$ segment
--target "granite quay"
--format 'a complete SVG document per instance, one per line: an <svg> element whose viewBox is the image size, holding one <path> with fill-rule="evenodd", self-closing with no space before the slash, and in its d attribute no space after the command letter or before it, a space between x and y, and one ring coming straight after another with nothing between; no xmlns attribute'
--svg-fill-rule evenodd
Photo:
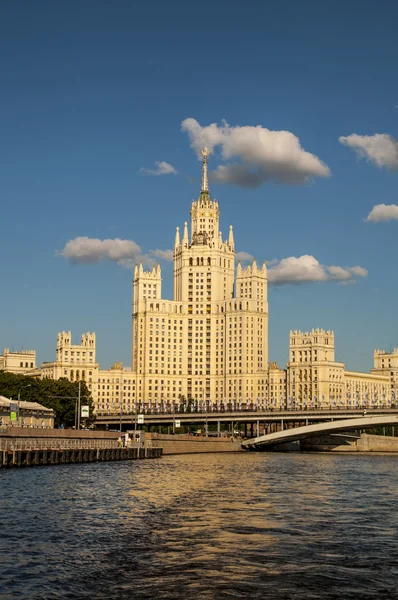
<svg viewBox="0 0 398 600"><path fill-rule="evenodd" d="M16 467L91 462L95 462L152 458L160 458L162 454L162 449L154 443L147 447L141 440L126 443L126 438L116 432L96 431L83 431L56 429L14 428L0 428L0 467Z"/></svg>

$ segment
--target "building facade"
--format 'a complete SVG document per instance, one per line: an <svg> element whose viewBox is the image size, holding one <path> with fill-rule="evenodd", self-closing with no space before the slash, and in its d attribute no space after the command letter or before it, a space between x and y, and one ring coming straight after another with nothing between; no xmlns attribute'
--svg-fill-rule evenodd
<svg viewBox="0 0 398 600"><path fill-rule="evenodd" d="M177 227L174 246L174 300L163 300L161 293L161 271L159 265L148 272L140 265L135 268L133 288L133 315L132 368L136 375L136 396L149 403L162 399L176 400L180 397L210 400L244 400L264 396L268 379L268 313L266 265L258 266L255 260L245 268L238 264L235 281L235 249L232 225L227 239L223 240L219 225L219 204L211 198L208 185L207 160L209 152L203 149L202 185L199 198L192 202L190 213L191 219L190 226L185 222L182 237Z"/></svg>
<svg viewBox="0 0 398 600"><path fill-rule="evenodd" d="M72 344L72 331L62 331L57 335L56 356L55 361L42 363L40 368L30 374L34 376L53 379L66 378L70 381L84 381L92 395L95 413L102 414L131 413L135 410L134 404L136 400L135 391L136 378L132 371L123 367L123 363L114 363L110 369L101 370L96 359L96 334L89 332L82 334L80 344Z"/></svg>
<svg viewBox="0 0 398 600"><path fill-rule="evenodd" d="M71 381L84 381L87 385L92 394L93 398L97 397L98 372L99 366L96 360L96 333L88 333L82 334L80 344L73 344L71 331L62 331L57 335L56 356L55 361L42 363L40 370L40 376L44 378L59 379L64 377Z"/></svg>
<svg viewBox="0 0 398 600"><path fill-rule="evenodd" d="M334 332L317 329L310 332L290 331L289 360L287 367L288 384L287 389L287 405L295 408L316 407L325 407L383 406L390 405L393 400L391 393L390 379L387 374L371 372L367 373L347 371L344 363L335 361L335 349Z"/></svg>
<svg viewBox="0 0 398 600"><path fill-rule="evenodd" d="M275 409L365 405L384 406L394 401L398 390L398 348L389 353L379 350L374 351L374 367L370 373L348 372L343 362L336 362L334 332L318 329L309 332L290 331L289 360L285 370L268 361L268 327L267 268L254 260L245 267L238 263L235 270L235 245L232 225L225 240L220 230L220 210L218 202L210 196L208 181L208 151L206 147L202 152L202 183L199 197L190 204L190 225L185 221L182 233L176 228L173 256L174 265L173 300L162 299L162 278L160 264L148 271L140 264L134 268L132 314L132 368L126 368L116 361L110 369L101 370L96 359L96 334L88 332L82 335L80 344L72 344L71 331L58 333L55 361L43 363L37 370L35 351L10 352L6 349L0 359L0 369L54 379L65 377L71 381L85 381L92 395L97 414L131 413L148 408L159 410L168 403L176 404L183 398L213 404L254 405Z"/></svg>
<svg viewBox="0 0 398 600"><path fill-rule="evenodd" d="M35 402L29 402L13 400L0 395L0 426L10 426L36 428L40 427L45 428L53 428L55 415L53 410L43 406Z"/></svg>
<svg viewBox="0 0 398 600"><path fill-rule="evenodd" d="M16 374L26 374L30 371L36 368L36 354L35 350L10 351L9 349L4 349L3 353L0 357L0 370Z"/></svg>
<svg viewBox="0 0 398 600"><path fill-rule="evenodd" d="M374 368L370 371L373 373L389 377L392 397L394 401L398 400L398 348L395 348L389 352L378 349L374 351Z"/></svg>

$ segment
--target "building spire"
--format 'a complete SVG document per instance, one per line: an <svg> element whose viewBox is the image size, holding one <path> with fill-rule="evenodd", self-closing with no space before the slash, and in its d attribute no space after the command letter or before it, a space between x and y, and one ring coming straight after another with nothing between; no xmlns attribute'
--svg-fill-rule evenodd
<svg viewBox="0 0 398 600"><path fill-rule="evenodd" d="M176 249L180 244L180 240L179 227L176 227L175 244L174 243Z"/></svg>
<svg viewBox="0 0 398 600"><path fill-rule="evenodd" d="M229 232L229 236L228 243L231 248L235 247L234 246L234 242L233 229L232 225L230 225Z"/></svg>
<svg viewBox="0 0 398 600"><path fill-rule="evenodd" d="M182 239L183 245L185 245L187 247L189 242L188 237L188 224L186 221L184 224L183 241Z"/></svg>
<svg viewBox="0 0 398 600"><path fill-rule="evenodd" d="M205 147L204 147L201 152L203 159L202 177L202 181L201 192L209 192L208 178L208 174L207 159L211 152L209 148Z"/></svg>

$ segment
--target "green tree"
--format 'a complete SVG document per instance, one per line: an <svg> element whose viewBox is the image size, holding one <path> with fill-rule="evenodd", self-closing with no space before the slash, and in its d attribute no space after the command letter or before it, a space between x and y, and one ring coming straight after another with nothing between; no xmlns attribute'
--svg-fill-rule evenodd
<svg viewBox="0 0 398 600"><path fill-rule="evenodd" d="M55 426L63 425L67 428L75 425L75 416L76 404L78 396L78 382L71 382L64 377L58 380L46 379L38 379L20 375L0 371L0 395L17 400L19 391L21 389L21 401L25 401L36 402L55 411ZM91 395L86 383L82 380L81 385L81 405L87 404L90 408L90 418L85 420L87 426L91 425L94 421L93 412L93 403Z"/></svg>

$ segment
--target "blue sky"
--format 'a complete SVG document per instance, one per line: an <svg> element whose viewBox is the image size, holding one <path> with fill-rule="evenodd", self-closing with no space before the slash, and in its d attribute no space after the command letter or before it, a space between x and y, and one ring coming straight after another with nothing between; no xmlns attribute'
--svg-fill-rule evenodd
<svg viewBox="0 0 398 600"><path fill-rule="evenodd" d="M96 331L100 366L108 367L114 360L131 362L131 270L98 255L72 262L60 254L68 242L85 236L93 253L95 240L131 240L129 264L139 253L172 248L176 226L189 219L190 201L199 193L200 167L195 148L203 139L214 144L210 164L213 174L211 193L219 200L224 237L233 224L237 250L270 262L274 280L269 290L270 358L284 364L288 357L288 330L320 327L336 330L336 357L353 369L370 369L374 348L398 347L397 190L398 144L397 5L394 1L321 3L308 1L166 3L162 2L51 1L3 3L0 10L1 111L0 115L1 281L0 308L0 347L36 348L39 362L54 359L57 331L71 330L76 341L84 331ZM172 264L162 259L164 297L172 298ZM154 176L140 170L156 169L155 161L166 161L178 173ZM365 221L374 206L388 205L377 209L374 220ZM180 130L185 118L191 120L189 131ZM331 266L341 267L344 271L328 271Z"/></svg>

